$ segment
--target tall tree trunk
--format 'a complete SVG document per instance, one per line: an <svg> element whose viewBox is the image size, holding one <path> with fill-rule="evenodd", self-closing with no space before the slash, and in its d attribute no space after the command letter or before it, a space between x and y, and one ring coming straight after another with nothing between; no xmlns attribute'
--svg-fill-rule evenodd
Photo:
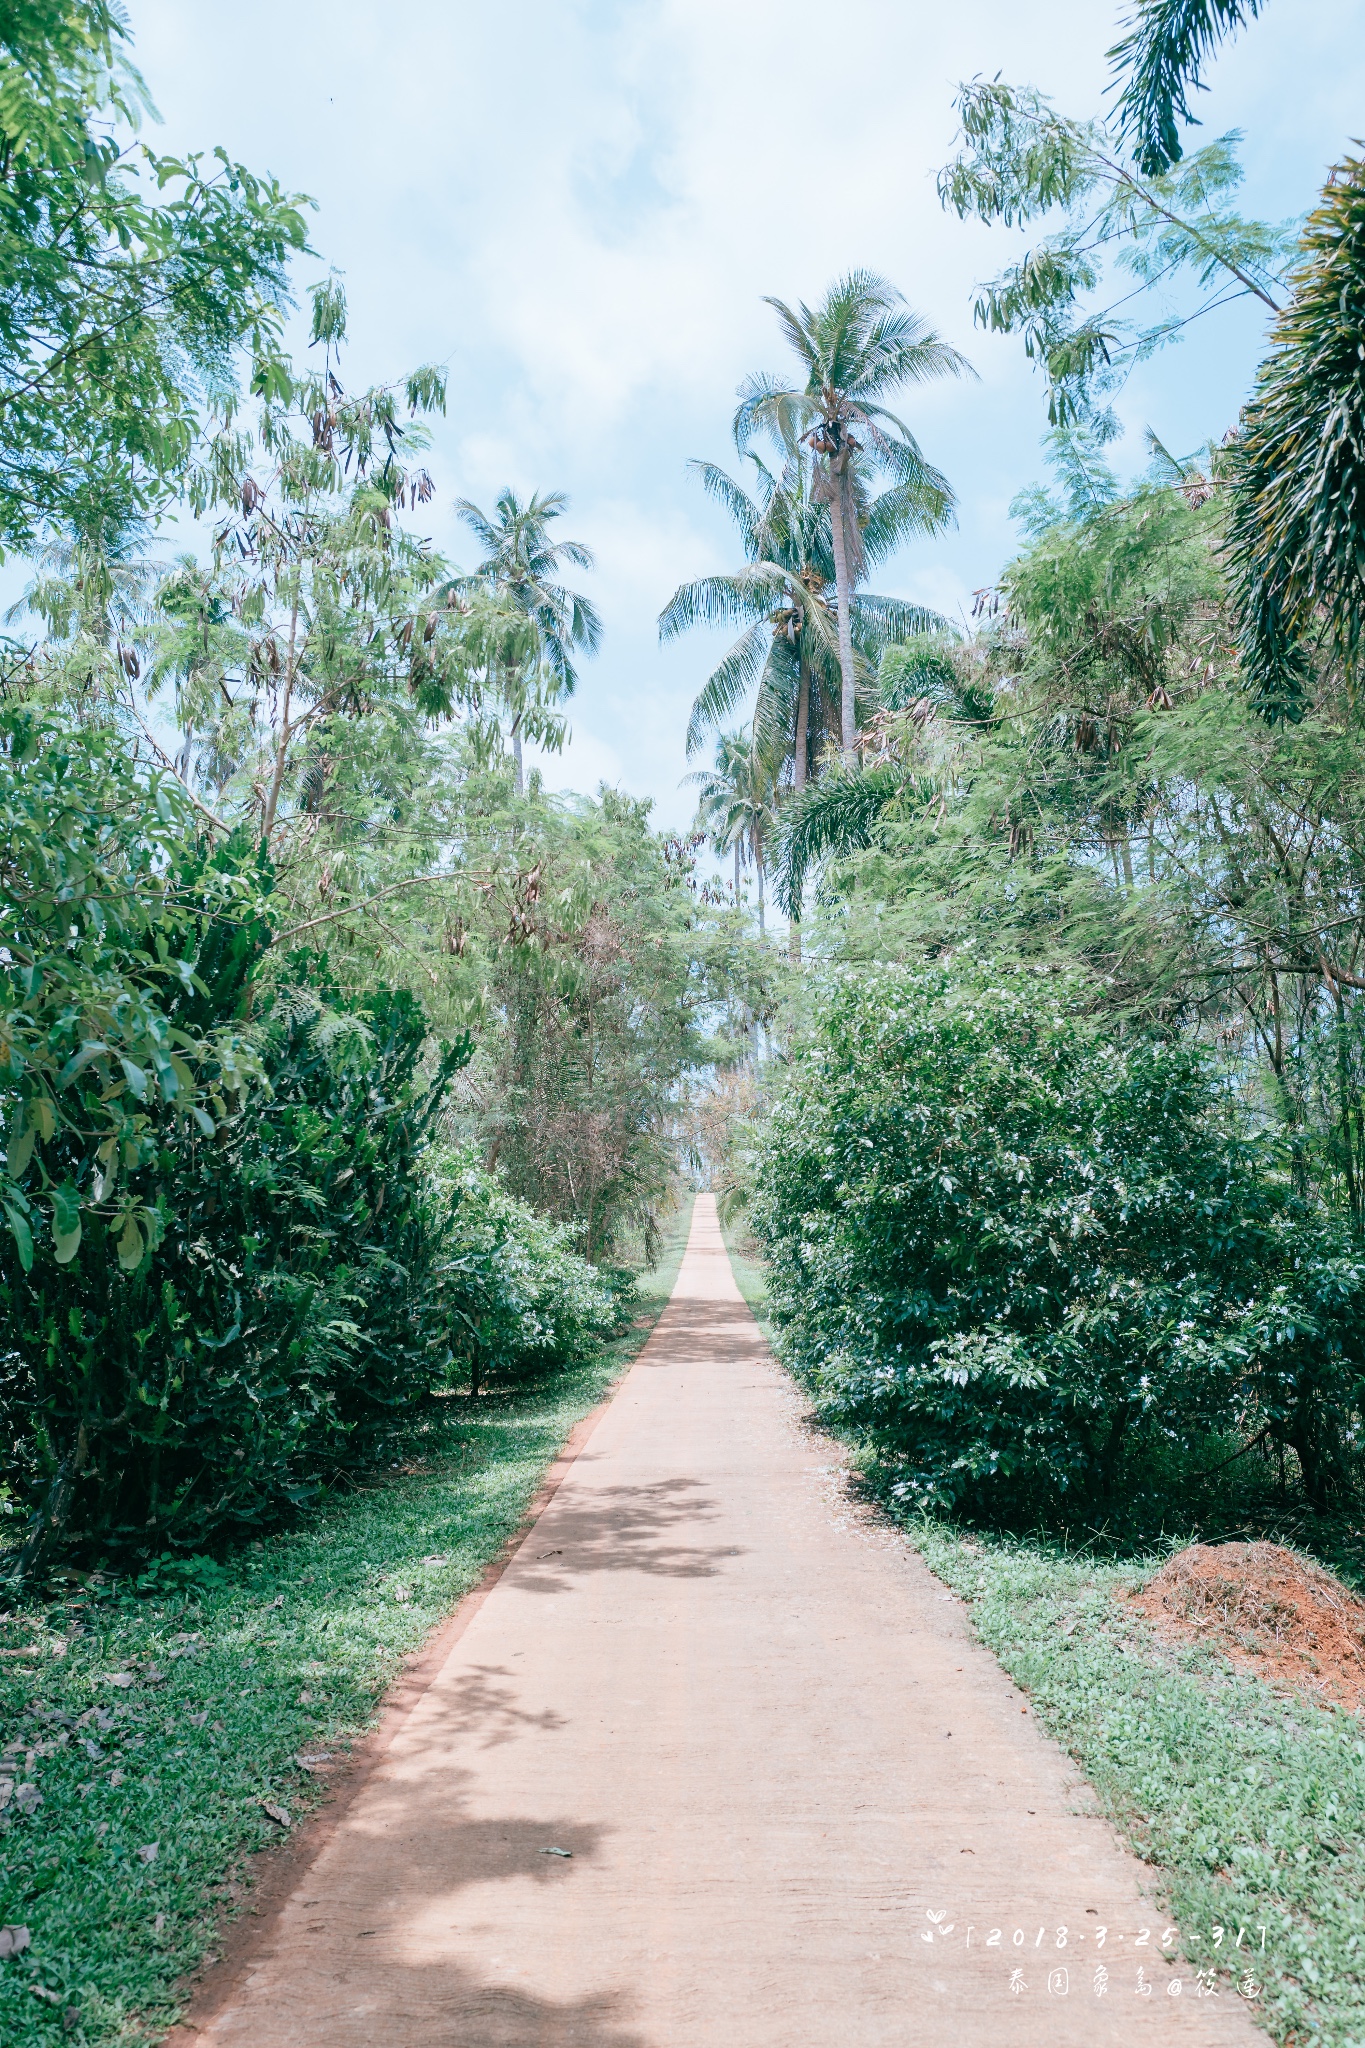
<svg viewBox="0 0 1365 2048"><path fill-rule="evenodd" d="M756 860L757 892L757 902L760 937L765 936L764 869L761 854Z"/></svg>
<svg viewBox="0 0 1365 2048"><path fill-rule="evenodd" d="M741 853L740 839L737 837L734 843L734 894L737 908L740 901Z"/></svg>
<svg viewBox="0 0 1365 2048"><path fill-rule="evenodd" d="M798 797L807 783L809 741L810 677L808 666L803 654L801 658L793 771L793 785ZM789 926L789 959L799 961L801 953L800 910L799 904L791 915Z"/></svg>
<svg viewBox="0 0 1365 2048"><path fill-rule="evenodd" d="M809 735L810 681L809 670L803 657L801 661L793 767L793 786L798 794L805 788L807 778Z"/></svg>
<svg viewBox="0 0 1365 2048"><path fill-rule="evenodd" d="M519 797L524 794L523 759L521 728L521 716L519 713L514 719L511 731L512 746L514 758L516 791Z"/></svg>
<svg viewBox="0 0 1365 2048"><path fill-rule="evenodd" d="M839 648L842 687L841 700L841 738L844 763L851 768L856 758L856 711L854 654L851 631L851 595L844 519L848 455L847 451L829 459L829 471L831 490L831 526L836 579Z"/></svg>

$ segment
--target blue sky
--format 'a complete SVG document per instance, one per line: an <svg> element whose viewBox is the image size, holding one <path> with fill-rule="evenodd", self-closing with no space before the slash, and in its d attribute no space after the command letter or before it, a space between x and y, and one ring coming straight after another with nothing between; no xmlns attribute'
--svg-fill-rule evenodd
<svg viewBox="0 0 1365 2048"><path fill-rule="evenodd" d="M677 582L733 563L730 530L685 473L689 455L727 461L735 386L746 373L784 360L764 293L811 297L852 265L880 270L974 362L981 381L919 390L904 410L960 496L957 531L909 549L878 578L882 588L958 613L1012 552L1011 497L1041 472L1042 392L1016 341L973 330L969 295L1020 241L946 218L934 194L934 171L952 150L954 84L981 71L1035 84L1078 115L1099 107L1117 12L1092 0L847 0L836 10L805 0L529 0L499 7L462 0L273 0L130 0L136 56L165 120L152 142L172 149L216 144L318 200L312 237L324 263L299 266L300 289L331 264L344 273L351 306L350 381L372 381L431 358L449 363L450 402L431 464L439 495L424 517L436 542L458 562L472 551L450 508L460 495L488 504L502 484L567 490L573 507L563 529L595 548L599 570L587 582L608 628L602 654L583 669L566 756L545 766L552 784L589 790L603 777L656 800L659 823L678 827L691 813L682 740L688 706L723 643L701 636L660 650L654 620ZM1279 219L1310 205L1327 165L1365 125L1365 0L1270 0L1263 18L1217 59L1202 107L1208 134L1244 129L1247 207ZM1263 337L1260 319L1243 306L1207 319L1135 375L1122 397L1120 466L1139 466L1144 425L1182 451L1225 429L1247 390Z"/></svg>

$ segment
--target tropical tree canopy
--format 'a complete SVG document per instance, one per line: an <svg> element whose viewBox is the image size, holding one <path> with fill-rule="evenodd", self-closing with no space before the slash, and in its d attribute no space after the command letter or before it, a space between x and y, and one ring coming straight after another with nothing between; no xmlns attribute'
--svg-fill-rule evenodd
<svg viewBox="0 0 1365 2048"><path fill-rule="evenodd" d="M776 779L773 759L756 734L740 732L723 735L717 740L714 768L696 772L686 779L698 785L697 828L709 838L717 855L733 852L735 897L738 905L742 865L753 865L757 874L760 933L763 929L766 856L776 818Z"/></svg>
<svg viewBox="0 0 1365 2048"><path fill-rule="evenodd" d="M563 492L535 493L525 502L510 488L500 494L492 517L466 499L455 507L484 550L483 559L469 575L454 580L450 589L465 595L482 592L530 626L533 645L519 657L495 658L492 674L511 716L511 731L519 786L522 777L522 734L540 738L548 723L544 713L554 702L573 693L578 679L572 657L578 651L595 654L601 641L601 618L590 600L556 579L564 564L589 570L595 566L592 552L580 542L553 539L549 528L568 508Z"/></svg>
<svg viewBox="0 0 1365 2048"><path fill-rule="evenodd" d="M4 10L0 29L0 549L29 551L51 535L79 533L108 544L165 508L178 494L205 416L233 405L238 352L245 350L257 378L268 378L279 351L290 258L307 246L301 198L230 160L222 150L179 158L155 152L135 139L141 119L155 110L126 53L127 23L113 0L42 0Z"/></svg>
<svg viewBox="0 0 1365 2048"><path fill-rule="evenodd" d="M854 469L889 475L892 487L883 500L882 521L901 536L937 533L952 521L955 499L946 478L928 462L909 427L882 402L893 391L943 375L971 373L965 359L907 307L894 287L868 271L853 271L835 283L816 308L769 298L784 334L806 374L804 384L793 386L779 376L760 373L742 385L733 430L742 453L761 430L769 433L785 457L804 443L817 459L811 495L830 506L830 539L835 575L841 691L840 732L845 759L852 760L856 741L857 666L853 641L852 596L867 563Z"/></svg>
<svg viewBox="0 0 1365 2048"><path fill-rule="evenodd" d="M835 576L829 501L815 491L816 461L799 442L778 474L752 452L753 496L714 463L691 464L707 492L731 514L747 558L744 569L679 586L660 617L660 638L666 641L697 625L739 625L744 628L695 699L685 739L689 755L738 708L757 681L752 730L799 790L818 756L821 736L841 737L838 613L831 599ZM858 590L852 597L852 636L861 681L869 683L883 649L894 642L943 628L944 622L928 608ZM896 488L872 498L865 469L855 467L852 477L865 566L874 566L889 557L903 539L900 496Z"/></svg>
<svg viewBox="0 0 1365 2048"><path fill-rule="evenodd" d="M1248 294L1273 313L1284 301L1280 283L1295 246L1296 223L1274 225L1242 217L1232 201L1242 178L1234 134L1212 141L1176 168L1150 174L1138 168L1123 142L1103 121L1062 116L1043 93L996 78L975 80L959 89L960 147L937 180L941 203L960 217L1013 227L1056 217L1058 227L978 291L974 309L976 321L991 331L1018 333L1047 380L1050 422L1066 426L1101 412L1131 366L1179 335L1192 317ZM1172 310L1168 290L1178 278L1194 283L1197 302L1187 311ZM1135 303L1149 310L1145 320L1124 309Z"/></svg>

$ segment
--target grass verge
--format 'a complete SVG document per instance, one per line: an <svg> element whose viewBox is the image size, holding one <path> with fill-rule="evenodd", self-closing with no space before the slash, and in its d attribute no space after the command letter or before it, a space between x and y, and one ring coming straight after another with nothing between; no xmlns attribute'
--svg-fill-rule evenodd
<svg viewBox="0 0 1365 2048"><path fill-rule="evenodd" d="M0 1820L0 1925L28 1928L28 1946L0 1963L0 2044L36 2048L59 2040L103 2048L158 2041L177 2015L177 1985L210 1954L223 1904L237 1910L245 1899L244 1859L285 1832L272 1807L291 1825L323 1795L298 1756L343 1752L369 1724L394 1673L472 1585L518 1522L564 1439L640 1350L671 1290L685 1242L688 1210L674 1219L659 1267L640 1278L640 1307L632 1331L588 1360L523 1393L449 1402L451 1414L429 1424L400 1468L374 1476L288 1533L235 1551L221 1564L197 1560L145 1574L139 1584L86 1582L67 1595L0 1617L0 1778L12 1787Z"/></svg>
<svg viewBox="0 0 1365 2048"><path fill-rule="evenodd" d="M1293 1512L1265 1488L1241 1484L1215 1499L1149 1502L1126 1536L1086 1531L1085 1544L895 1517L933 1571L968 1603L979 1636L1030 1698L1042 1727L1079 1763L1110 1821L1153 1872L1153 1886L1196 1970L1211 1970L1227 1998L1252 1975L1255 2016L1284 2048L1365 2048L1365 1728L1357 1717L1279 1692L1202 1648L1174 1649L1120 1599L1124 1589L1141 1584L1182 1542L1264 1535L1311 1551L1355 1586L1362 1584L1362 1531L1347 1523ZM771 1341L762 1253L741 1227L731 1225L724 1235L739 1286ZM869 1457L866 1472L875 1494L878 1468ZM1159 1548L1138 1532L1156 1524Z"/></svg>
<svg viewBox="0 0 1365 2048"><path fill-rule="evenodd" d="M1031 1698L1042 1725L1078 1761L1112 1822L1159 1875L1159 1892L1195 1969L1216 1968L1226 1994L1252 1968L1260 2022L1287 2048L1361 2048L1365 2041L1365 1733L1357 1717L1283 1695L1200 1648L1172 1649L1117 1597L1163 1561L1105 1563L1026 1541L918 1521L907 1532L932 1569L968 1602L981 1639Z"/></svg>
<svg viewBox="0 0 1365 2048"><path fill-rule="evenodd" d="M721 1223L722 1236L739 1289L770 1345L774 1343L775 1331L769 1317L767 1282L761 1250L742 1223Z"/></svg>

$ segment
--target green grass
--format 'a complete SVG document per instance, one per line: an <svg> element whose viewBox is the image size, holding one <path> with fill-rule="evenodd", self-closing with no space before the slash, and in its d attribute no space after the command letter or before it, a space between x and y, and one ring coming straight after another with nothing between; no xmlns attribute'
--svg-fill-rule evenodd
<svg viewBox="0 0 1365 2048"><path fill-rule="evenodd" d="M261 1805L270 1800L295 1820L321 1798L321 1787L293 1759L325 1749L340 1755L368 1725L401 1660L447 1615L519 1522L540 1479L570 1431L639 1350L671 1290L685 1241L687 1209L673 1219L659 1268L642 1278L634 1329L596 1356L521 1394L451 1400L449 1414L417 1436L400 1469L377 1474L288 1533L202 1564L130 1582L89 1583L0 1619L0 1650L36 1645L37 1658L0 1656L0 1739L10 1760L0 1775L38 1787L42 1804L23 1814L12 1797L0 1821L0 1923L29 1927L31 1946L0 1966L0 2043L9 2048L68 2041L99 2047L158 2041L177 2014L177 1985L212 1949L220 1904L240 1905L249 1878L242 1861L283 1834Z"/></svg>
<svg viewBox="0 0 1365 2048"><path fill-rule="evenodd" d="M1266 1954L1257 1957L1261 2023L1292 2048L1360 2048L1365 2039L1365 1729L1356 1717L1283 1696L1203 1650L1172 1651L1115 1594L1157 1567L1096 1561L1028 1540L989 1536L922 1521L908 1531L931 1568L968 1602L980 1637L1031 1698L1043 1727L1079 1762L1107 1813L1136 1851L1161 1873L1161 1901L1186 1937L1186 1953L1196 1968L1217 1958L1210 1930L1245 1928L1256 1945L1266 1927Z"/></svg>
<svg viewBox="0 0 1365 2048"><path fill-rule="evenodd" d="M1015 1534L926 1519L903 1526L933 1571L966 1600L979 1636L1031 1699L1040 1724L1078 1762L1116 1829L1153 1870L1153 1887L1196 1968L1215 1963L1227 1997L1242 1974L1219 1962L1243 1927L1258 1950L1256 2018L1286 2048L1365 2048L1365 1727L1359 1718L1282 1694L1203 1649L1173 1650L1117 1595L1147 1578L1182 1542L1265 1536L1312 1552L1352 1584L1362 1584L1365 1537L1357 1518L1315 1516L1240 1463L1210 1488L1163 1488L1154 1474L1151 1497L1131 1500L1101 1528ZM739 1286L771 1339L761 1250L739 1226L724 1232ZM868 1448L854 1450L874 1499L888 1477ZM1228 1930L1216 1949L1211 1931Z"/></svg>
<svg viewBox="0 0 1365 2048"><path fill-rule="evenodd" d="M737 1223L722 1223L722 1234L736 1282L768 1341L772 1343L775 1334L768 1313L767 1280L760 1249L741 1221Z"/></svg>

